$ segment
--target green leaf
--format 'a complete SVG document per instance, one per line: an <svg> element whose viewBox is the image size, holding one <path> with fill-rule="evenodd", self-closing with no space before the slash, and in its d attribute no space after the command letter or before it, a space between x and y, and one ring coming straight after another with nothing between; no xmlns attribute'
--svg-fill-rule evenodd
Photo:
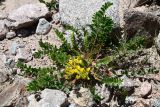
<svg viewBox="0 0 160 107"><path fill-rule="evenodd" d="M96 62L96 67L98 68L102 66L103 65L108 65L112 60L113 62L114 55L112 56L107 56L101 59Z"/></svg>
<svg viewBox="0 0 160 107"><path fill-rule="evenodd" d="M56 35L60 38L62 42L65 42L66 40L63 34L63 33L56 29L55 30Z"/></svg>

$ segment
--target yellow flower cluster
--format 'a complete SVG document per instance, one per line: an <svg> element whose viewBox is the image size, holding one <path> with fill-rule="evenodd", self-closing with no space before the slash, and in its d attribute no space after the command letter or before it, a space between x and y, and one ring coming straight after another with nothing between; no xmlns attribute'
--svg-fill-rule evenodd
<svg viewBox="0 0 160 107"><path fill-rule="evenodd" d="M89 76L90 68L88 67L87 69L85 66L81 56L76 56L78 57L71 58L66 65L65 72L66 75L65 76L66 79L72 79L70 78L81 79L85 79L89 80L90 79ZM76 77L73 77L74 76Z"/></svg>

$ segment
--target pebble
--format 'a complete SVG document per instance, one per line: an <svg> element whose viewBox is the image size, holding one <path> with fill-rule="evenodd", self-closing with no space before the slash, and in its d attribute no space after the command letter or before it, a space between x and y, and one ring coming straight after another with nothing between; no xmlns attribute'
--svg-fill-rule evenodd
<svg viewBox="0 0 160 107"><path fill-rule="evenodd" d="M15 42L13 42L11 46L11 53L12 55L16 55L18 46L20 46Z"/></svg>
<svg viewBox="0 0 160 107"><path fill-rule="evenodd" d="M6 36L7 39L11 39L15 37L16 37L16 33L13 31L11 31L7 33Z"/></svg>
<svg viewBox="0 0 160 107"><path fill-rule="evenodd" d="M133 81L134 80L132 80L125 75L124 74L121 78L122 82L119 86L121 88L125 91L130 91L134 89L135 85Z"/></svg>
<svg viewBox="0 0 160 107"><path fill-rule="evenodd" d="M136 99L138 98L131 96L127 97L126 96L125 103L125 104L130 105L132 105L136 103Z"/></svg>
<svg viewBox="0 0 160 107"><path fill-rule="evenodd" d="M19 60L26 62L27 62L31 61L33 57L30 51L24 48L18 48L17 51L17 55L15 57L16 62Z"/></svg>
<svg viewBox="0 0 160 107"><path fill-rule="evenodd" d="M50 30L52 26L45 18L41 18L40 20L39 18L39 22L36 30L36 34L40 35L44 35L48 33Z"/></svg>
<svg viewBox="0 0 160 107"><path fill-rule="evenodd" d="M151 94L152 90L152 84L151 84L147 82L143 82L140 88L140 93L141 97L147 97Z"/></svg>

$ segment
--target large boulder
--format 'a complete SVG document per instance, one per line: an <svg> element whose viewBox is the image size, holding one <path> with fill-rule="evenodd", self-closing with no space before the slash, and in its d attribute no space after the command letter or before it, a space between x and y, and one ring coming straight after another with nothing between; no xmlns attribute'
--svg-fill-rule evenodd
<svg viewBox="0 0 160 107"><path fill-rule="evenodd" d="M125 23L124 30L125 28L125 33L126 37L130 38L137 35L142 35L152 37L157 36L158 32L159 32L160 26L159 17L149 12L142 12L133 10L130 10L126 11L124 15Z"/></svg>
<svg viewBox="0 0 160 107"><path fill-rule="evenodd" d="M59 10L62 23L69 24L75 27L76 27L80 28L78 27L84 26L91 23L93 14L100 9L100 8L104 3L110 1L108 2L113 2L113 5L107 10L107 14L112 18L117 25L119 25L119 16L118 12L119 6L119 0L88 0L60 0L59 3Z"/></svg>
<svg viewBox="0 0 160 107"><path fill-rule="evenodd" d="M12 23L10 24L12 25L7 26L10 28L17 29L25 27L27 27L34 24L36 22L41 18L44 17L46 18L51 16L51 14L45 4L41 3L37 3L35 4L27 4L22 6L17 9L12 11L12 12L9 13L8 18Z"/></svg>

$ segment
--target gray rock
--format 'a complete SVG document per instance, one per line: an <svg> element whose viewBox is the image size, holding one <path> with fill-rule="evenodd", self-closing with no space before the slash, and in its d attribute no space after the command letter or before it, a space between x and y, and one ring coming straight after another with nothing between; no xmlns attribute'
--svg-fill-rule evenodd
<svg viewBox="0 0 160 107"><path fill-rule="evenodd" d="M12 55L16 55L18 47L19 47L18 43L14 42L11 44L11 53Z"/></svg>
<svg viewBox="0 0 160 107"><path fill-rule="evenodd" d="M81 87L79 91L79 92L81 96L80 97L78 96L77 95L75 91L74 90L70 92L69 98L69 102L75 104L79 107L79 106L82 107L92 107L93 103L94 105L93 97L89 89Z"/></svg>
<svg viewBox="0 0 160 107"><path fill-rule="evenodd" d="M142 84L140 88L140 94L142 97L146 97L150 95L152 91L152 85L150 83L146 82L142 83Z"/></svg>
<svg viewBox="0 0 160 107"><path fill-rule="evenodd" d="M118 86L121 88L125 91L129 91L133 90L135 86L133 80L130 79L125 75L121 77L122 81L122 83Z"/></svg>
<svg viewBox="0 0 160 107"><path fill-rule="evenodd" d="M14 68L15 66L15 61L13 59L9 58L8 58L5 63L4 63L6 67L10 68Z"/></svg>
<svg viewBox="0 0 160 107"><path fill-rule="evenodd" d="M45 18L41 18L39 21L36 31L36 34L40 35L44 35L48 33L50 30L52 26Z"/></svg>
<svg viewBox="0 0 160 107"><path fill-rule="evenodd" d="M13 59L11 58L10 58L4 54L2 54L1 56L0 54L0 58L6 67L11 68L13 68L15 65L15 63Z"/></svg>
<svg viewBox="0 0 160 107"><path fill-rule="evenodd" d="M145 12L141 12L132 10L127 10L124 15L125 27L124 25L125 32L125 36L129 38L130 38L136 35L142 35L150 37L154 38L153 37L158 35L155 34L158 34L159 30L158 30L160 27L159 18L156 16L150 13Z"/></svg>
<svg viewBox="0 0 160 107"><path fill-rule="evenodd" d="M18 47L17 52L16 58L15 56L16 61L20 60L26 62L28 62L32 60L32 56L31 51L24 48L19 48Z"/></svg>
<svg viewBox="0 0 160 107"><path fill-rule="evenodd" d="M4 39L5 38L8 31L8 29L4 20L0 20L0 39Z"/></svg>
<svg viewBox="0 0 160 107"><path fill-rule="evenodd" d="M16 33L14 31L10 31L12 32L8 32L6 35L7 40L8 39L12 39L12 38L16 37Z"/></svg>
<svg viewBox="0 0 160 107"><path fill-rule="evenodd" d="M38 101L35 99L35 94L30 95L28 98L29 103L28 107L61 107L64 103L65 105L67 97L66 94L64 92L57 90L56 90L47 89L43 90L39 96L42 98Z"/></svg>
<svg viewBox="0 0 160 107"><path fill-rule="evenodd" d="M36 20L37 22L39 18L46 17L50 17L51 15L51 14L45 4L41 3L36 3L38 4L27 4L22 6L15 10L13 10L13 11L9 13L8 17L12 22L10 26L9 27L14 29L18 29L24 27L28 27L34 24Z"/></svg>
<svg viewBox="0 0 160 107"><path fill-rule="evenodd" d="M103 104L109 101L109 100L111 96L110 97L111 94L107 87L106 88L105 84L101 84L103 85L101 86L96 85L95 87L96 91L95 89L96 94L102 98L104 100L101 100L101 104Z"/></svg>
<svg viewBox="0 0 160 107"><path fill-rule="evenodd" d="M119 24L119 16L118 12L119 6L119 0L88 0L87 1L81 0L60 0L59 3L59 11L62 23L66 23L71 25L75 27L79 27L84 26L87 24L91 24L93 14L100 9L100 8L104 3L109 1L112 2L113 2L113 6L112 6L108 9L106 14L107 14L113 19L116 24Z"/></svg>

